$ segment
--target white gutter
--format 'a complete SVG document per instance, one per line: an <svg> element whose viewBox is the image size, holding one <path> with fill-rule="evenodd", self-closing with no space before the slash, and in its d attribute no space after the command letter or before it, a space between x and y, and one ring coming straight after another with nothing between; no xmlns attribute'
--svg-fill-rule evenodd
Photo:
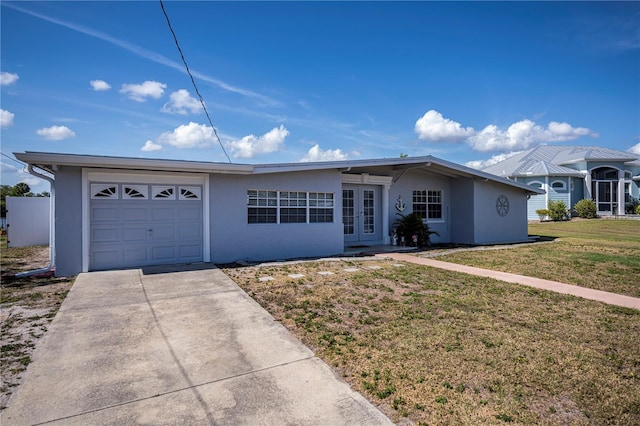
<svg viewBox="0 0 640 426"><path fill-rule="evenodd" d="M29 163L28 172L32 175L41 178L50 182L50 230L49 237L50 257L49 264L47 267L29 271L22 272L15 275L18 278L25 277L52 271L55 267L55 180L47 176L33 170L33 165Z"/></svg>

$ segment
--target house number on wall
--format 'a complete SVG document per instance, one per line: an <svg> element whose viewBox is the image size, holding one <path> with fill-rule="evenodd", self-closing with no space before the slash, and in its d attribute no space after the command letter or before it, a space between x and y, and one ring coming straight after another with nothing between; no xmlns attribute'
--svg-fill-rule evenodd
<svg viewBox="0 0 640 426"><path fill-rule="evenodd" d="M503 195L499 195L496 201L496 210L498 215L502 217L506 216L508 214L509 210L509 202L507 196Z"/></svg>

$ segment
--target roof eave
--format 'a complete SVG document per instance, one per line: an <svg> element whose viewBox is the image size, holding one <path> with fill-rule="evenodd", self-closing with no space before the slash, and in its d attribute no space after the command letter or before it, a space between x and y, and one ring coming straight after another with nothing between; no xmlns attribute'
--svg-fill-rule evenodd
<svg viewBox="0 0 640 426"><path fill-rule="evenodd" d="M118 169L131 169L163 171L169 171L244 174L249 174L253 172L253 166L244 164L232 164L191 161L122 157L95 156L71 154L62 154L27 151L23 153L14 153L16 158L26 163L53 169L57 166L92 167Z"/></svg>

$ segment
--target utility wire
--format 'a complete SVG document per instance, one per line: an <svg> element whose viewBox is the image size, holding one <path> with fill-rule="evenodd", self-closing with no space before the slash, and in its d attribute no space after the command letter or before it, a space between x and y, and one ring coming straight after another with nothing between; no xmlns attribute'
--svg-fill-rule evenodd
<svg viewBox="0 0 640 426"><path fill-rule="evenodd" d="M17 163L24 167L25 167L28 165L4 153L0 152L0 154L8 159Z"/></svg>
<svg viewBox="0 0 640 426"><path fill-rule="evenodd" d="M199 98L201 104L208 120L213 130L215 136L227 159L230 164L232 163L229 156L226 151L219 137L216 129L212 122L208 111L206 107L202 96L199 91L193 76L188 66L182 50L180 46L176 35L173 29L168 15L165 9L164 5L163 0L159 0L162 10L167 22L169 28L186 69L187 73L189 76L194 87L195 91Z"/></svg>

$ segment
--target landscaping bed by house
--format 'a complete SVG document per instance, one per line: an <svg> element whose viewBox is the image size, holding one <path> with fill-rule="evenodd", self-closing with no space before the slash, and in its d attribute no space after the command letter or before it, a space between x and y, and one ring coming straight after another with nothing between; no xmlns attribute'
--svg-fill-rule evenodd
<svg viewBox="0 0 640 426"><path fill-rule="evenodd" d="M513 422L519 424L640 424L640 352L637 345L640 332L640 311L622 308L479 277L384 260L350 261L343 260L224 268L225 272L283 324L339 372L352 387L365 395L396 422L423 424L494 424Z"/></svg>
<svg viewBox="0 0 640 426"><path fill-rule="evenodd" d="M0 265L2 273L0 297L0 410L5 408L10 397L22 381L24 372L31 361L32 354L38 342L46 332L49 324L57 312L73 283L73 279L46 277L27 277L18 279L14 277L15 273L44 267L48 264L49 247L6 248L6 237L2 238Z"/></svg>

